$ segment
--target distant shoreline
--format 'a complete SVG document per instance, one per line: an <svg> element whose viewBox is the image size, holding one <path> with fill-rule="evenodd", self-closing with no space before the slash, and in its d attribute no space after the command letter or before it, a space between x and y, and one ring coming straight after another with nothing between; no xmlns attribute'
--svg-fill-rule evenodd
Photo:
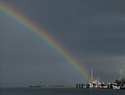
<svg viewBox="0 0 125 95"><path fill-rule="evenodd" d="M74 85L31 85L28 87L34 87L47 88L76 88L76 86Z"/></svg>

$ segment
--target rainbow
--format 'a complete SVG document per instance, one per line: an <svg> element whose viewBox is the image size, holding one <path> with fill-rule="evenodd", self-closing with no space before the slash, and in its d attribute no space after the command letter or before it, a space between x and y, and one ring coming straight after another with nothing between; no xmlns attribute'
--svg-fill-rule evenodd
<svg viewBox="0 0 125 95"><path fill-rule="evenodd" d="M70 54L72 53L68 51L70 50L68 50L59 42L55 39L38 25L23 14L15 9L16 8L11 8L13 7L9 5L4 2L1 1L0 4L0 13L1 13L5 15L6 15L6 17L13 20L13 21L26 28L34 35L38 38L46 43L47 45L48 46L62 57L74 68L76 68L74 69L78 71L77 72L81 75L84 80L85 81L91 81L89 80L88 80L89 74L89 73L84 65L84 68L83 66L77 58L72 55L74 54Z"/></svg>

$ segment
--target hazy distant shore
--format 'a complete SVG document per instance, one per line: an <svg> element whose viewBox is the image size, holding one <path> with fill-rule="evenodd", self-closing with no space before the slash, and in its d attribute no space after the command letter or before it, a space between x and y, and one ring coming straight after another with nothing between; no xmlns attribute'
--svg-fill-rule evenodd
<svg viewBox="0 0 125 95"><path fill-rule="evenodd" d="M31 85L28 87L35 87L48 88L75 88L77 86L73 85Z"/></svg>

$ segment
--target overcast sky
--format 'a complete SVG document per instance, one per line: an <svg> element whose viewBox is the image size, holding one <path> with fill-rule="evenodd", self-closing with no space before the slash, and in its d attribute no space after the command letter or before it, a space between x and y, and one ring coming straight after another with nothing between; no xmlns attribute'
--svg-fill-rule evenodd
<svg viewBox="0 0 125 95"><path fill-rule="evenodd" d="M61 43L68 50L77 58L83 63L83 69L85 65L88 70L93 66L94 72L94 77L99 77L101 81L108 82L112 82L120 78L120 69L123 68L123 76L125 76L125 11L125 0L3 0L8 4L31 19L46 30L51 35ZM28 86L34 84L74 84L83 82L87 82L78 74L78 71L71 66L60 56L57 56L46 47L36 38L31 35L25 30L21 27L17 27L13 22L6 17L0 16L0 87L9 86Z"/></svg>

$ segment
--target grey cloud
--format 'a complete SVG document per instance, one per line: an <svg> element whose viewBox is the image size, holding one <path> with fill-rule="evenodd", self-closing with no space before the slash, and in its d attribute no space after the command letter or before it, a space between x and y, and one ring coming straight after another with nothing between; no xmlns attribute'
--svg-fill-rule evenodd
<svg viewBox="0 0 125 95"><path fill-rule="evenodd" d="M91 1L85 0L58 0L43 0L33 1L29 2L29 0L24 1L6 0L9 4L18 10L23 14L24 14L35 22L41 27L44 27L50 35L51 35L67 48L73 55L80 60L83 66L86 65L88 69L92 67L94 68L94 72L95 76L99 76L102 81L108 82L113 81L116 75L120 76L119 75L119 69L124 67L125 47L124 42L125 44L125 35L124 30L125 15L124 11L125 7L125 1L123 0L117 1L119 0L89 0ZM23 27L16 27L20 24L16 23L13 23L5 17L0 16L0 53L0 67L1 65L0 72L0 81L2 85L10 86L19 86L24 85L26 86L33 83L44 84L57 84L61 83L66 84L71 83L69 84L74 84L78 82L85 82L74 68L73 69L65 59L59 54L55 51L48 47L46 47L42 40L39 40L32 35ZM11 81L9 83L9 77ZM16 78L20 81L14 79ZM18 78L21 77L21 79Z"/></svg>

